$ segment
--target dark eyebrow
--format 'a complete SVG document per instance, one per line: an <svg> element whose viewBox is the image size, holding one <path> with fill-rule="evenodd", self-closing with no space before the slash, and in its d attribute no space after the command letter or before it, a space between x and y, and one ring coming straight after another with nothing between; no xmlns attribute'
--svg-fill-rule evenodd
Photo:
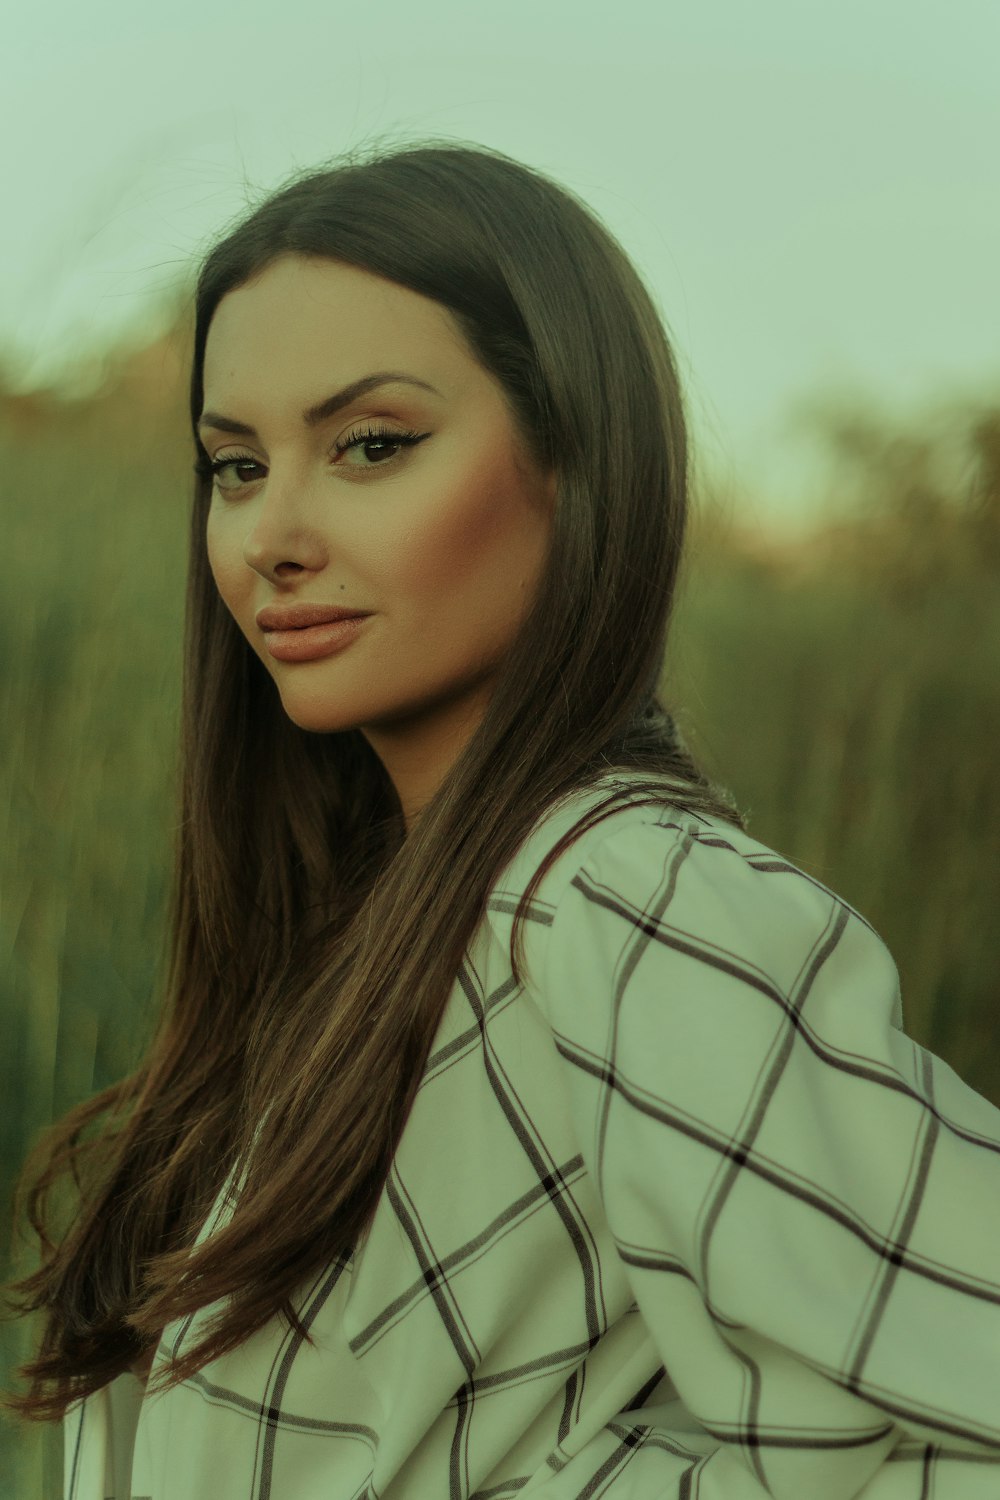
<svg viewBox="0 0 1000 1500"><path fill-rule="evenodd" d="M358 379L305 411L303 415L303 421L307 427L315 427L339 410L378 386L390 383L405 383L420 387L440 396L440 392L426 381L406 374L387 372L377 372ZM199 428L210 427L219 431L252 437L258 436L252 426L214 412L207 411L202 413L198 423Z"/></svg>

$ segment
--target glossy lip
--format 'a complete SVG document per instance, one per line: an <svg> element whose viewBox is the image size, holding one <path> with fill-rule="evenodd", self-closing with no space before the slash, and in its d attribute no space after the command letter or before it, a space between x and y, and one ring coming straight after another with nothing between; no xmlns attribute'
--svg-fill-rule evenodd
<svg viewBox="0 0 1000 1500"><path fill-rule="evenodd" d="M345 607L329 606L318 604L298 603L300 604L267 606L256 614L257 625L263 631L300 629L317 624L323 624L349 618L363 617L370 613Z"/></svg>
<svg viewBox="0 0 1000 1500"><path fill-rule="evenodd" d="M264 639L270 655L280 661L294 663L308 662L327 657L347 647L361 634L368 614L329 621L311 626L264 632Z"/></svg>

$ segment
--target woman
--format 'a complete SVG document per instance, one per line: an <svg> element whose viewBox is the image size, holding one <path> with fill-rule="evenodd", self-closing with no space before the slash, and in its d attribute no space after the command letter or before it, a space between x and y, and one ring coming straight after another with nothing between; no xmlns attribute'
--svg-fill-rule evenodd
<svg viewBox="0 0 1000 1500"><path fill-rule="evenodd" d="M896 965L869 923L833 893L748 835L742 814L698 772L657 694L685 531L687 449L676 363L649 295L619 246L583 204L534 170L484 149L430 142L300 175L250 212L208 255L199 278L190 406L196 457L183 701L184 771L171 915L173 960L159 1028L141 1069L62 1120L27 1173L39 1233L47 1188L74 1163L79 1210L22 1288L22 1306L45 1309L45 1335L13 1410L66 1423L66 1500L316 1500L587 1495L971 1500L1000 1493L1000 1113L903 1033Z"/></svg>

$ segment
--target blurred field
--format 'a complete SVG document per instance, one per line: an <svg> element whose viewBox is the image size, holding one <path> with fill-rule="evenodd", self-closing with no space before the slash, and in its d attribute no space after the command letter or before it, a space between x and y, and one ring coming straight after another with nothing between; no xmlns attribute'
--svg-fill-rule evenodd
<svg viewBox="0 0 1000 1500"><path fill-rule="evenodd" d="M1000 728L1000 407L952 414L937 434L887 434L831 412L826 433L846 517L808 544L783 549L741 526L739 499L700 491L666 681L693 749L750 813L750 831L842 895L880 931L900 967L906 1030L1000 1106L1000 991L996 915L1000 861L1000 793L995 759ZM104 395L65 408L42 397L0 397L0 495L2 499L2 848L0 1003L5 1043L0 1055L0 1165L7 1226L12 1181L27 1146L45 1122L131 1068L143 1047L160 966L170 839L190 462L182 383L184 335L174 333L119 367ZM61 1497L61 1445L57 1429L0 1427L0 1493L29 1500ZM0 1324L3 1376L28 1353L28 1327ZM28 1269L27 1252L5 1233L3 1276Z"/></svg>

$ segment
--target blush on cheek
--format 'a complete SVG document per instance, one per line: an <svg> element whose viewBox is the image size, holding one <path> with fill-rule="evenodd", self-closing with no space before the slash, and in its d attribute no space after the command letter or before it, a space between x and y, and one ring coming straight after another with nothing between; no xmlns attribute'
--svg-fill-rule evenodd
<svg viewBox="0 0 1000 1500"><path fill-rule="evenodd" d="M399 557L412 583L419 589L448 588L488 570L490 574L507 580L522 573L524 559L532 550L532 537L536 527L514 473L498 475L496 467L465 476L464 480L408 542L407 551Z"/></svg>

